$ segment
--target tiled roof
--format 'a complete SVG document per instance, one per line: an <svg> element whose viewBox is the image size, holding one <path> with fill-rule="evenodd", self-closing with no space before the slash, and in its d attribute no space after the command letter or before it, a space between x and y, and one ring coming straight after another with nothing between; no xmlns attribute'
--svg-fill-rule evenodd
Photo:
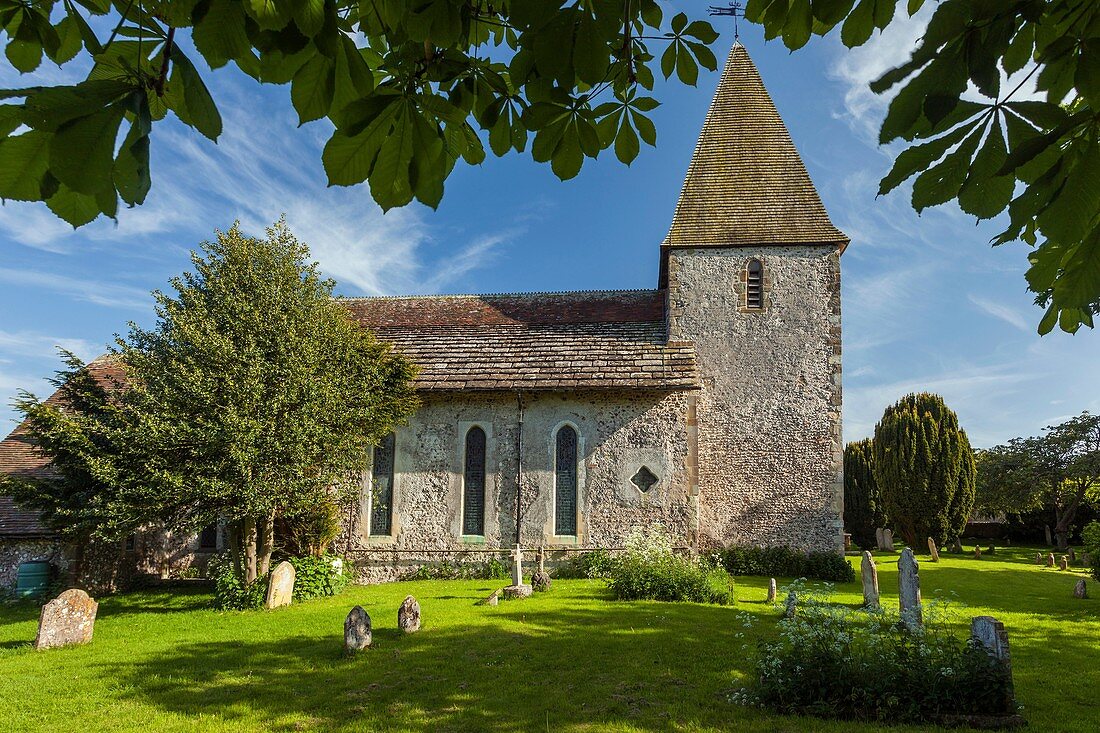
<svg viewBox="0 0 1100 733"><path fill-rule="evenodd" d="M39 452L27 431L26 424L22 423L9 436L0 442L0 474L22 477L41 477L49 475L49 460ZM0 537L13 538L50 537L53 532L39 524L37 513L18 508L9 496L0 496ZM102 380L118 382L123 378L123 371L112 357L102 356L87 365L88 370ZM56 392L47 399L47 403L56 404L61 400L60 393Z"/></svg>
<svg viewBox="0 0 1100 733"><path fill-rule="evenodd" d="M849 238L832 224L793 142L745 48L736 42L731 50L689 166L665 246L709 246L826 243L847 244Z"/></svg>
<svg viewBox="0 0 1100 733"><path fill-rule="evenodd" d="M343 299L359 321L420 366L416 388L432 391L490 390L635 389L676 390L698 387L693 343L666 341L662 290L487 295Z"/></svg>

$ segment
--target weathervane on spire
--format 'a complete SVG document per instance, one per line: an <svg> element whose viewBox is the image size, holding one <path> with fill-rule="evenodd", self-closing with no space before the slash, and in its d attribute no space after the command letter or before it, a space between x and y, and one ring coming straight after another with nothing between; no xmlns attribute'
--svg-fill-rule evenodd
<svg viewBox="0 0 1100 733"><path fill-rule="evenodd" d="M709 14L712 16L728 16L734 18L735 41L739 39L739 33L738 18L744 16L744 10L741 2L734 0L727 7L713 6L709 7Z"/></svg>

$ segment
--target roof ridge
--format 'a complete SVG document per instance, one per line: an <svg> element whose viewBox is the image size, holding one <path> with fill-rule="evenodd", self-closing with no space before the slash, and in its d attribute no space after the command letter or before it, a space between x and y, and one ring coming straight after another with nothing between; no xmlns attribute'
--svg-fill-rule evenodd
<svg viewBox="0 0 1100 733"><path fill-rule="evenodd" d="M347 301L390 300L415 299L424 299L428 298L441 299L472 299L493 297L537 296L558 295L596 295L600 294L615 295L634 293L653 293L660 292L660 288L640 288L636 289L604 289L582 290L543 291L458 294L413 295L351 296L336 296L337 299Z"/></svg>

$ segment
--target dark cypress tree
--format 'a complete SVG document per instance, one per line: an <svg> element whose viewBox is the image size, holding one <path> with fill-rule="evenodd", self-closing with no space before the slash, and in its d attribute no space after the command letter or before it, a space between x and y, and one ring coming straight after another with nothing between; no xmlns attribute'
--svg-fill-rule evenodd
<svg viewBox="0 0 1100 733"><path fill-rule="evenodd" d="M871 438L846 444L844 458L844 521L845 531L851 534L854 544L865 549L872 549L876 547L876 528L885 526L885 517L882 511L878 488L873 473L873 447Z"/></svg>
<svg viewBox="0 0 1100 733"><path fill-rule="evenodd" d="M941 545L961 531L973 506L974 496L974 461L968 439L959 426L957 417L936 394L921 393L908 395L886 410L875 431L873 470L885 512L889 517L892 528L915 550L926 549L925 539L930 536Z"/></svg>

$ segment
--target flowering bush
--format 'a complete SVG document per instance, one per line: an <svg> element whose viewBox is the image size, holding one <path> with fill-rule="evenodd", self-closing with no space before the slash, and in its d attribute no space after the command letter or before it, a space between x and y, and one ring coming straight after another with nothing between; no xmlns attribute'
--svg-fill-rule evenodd
<svg viewBox="0 0 1100 733"><path fill-rule="evenodd" d="M814 591L798 581L787 589L795 591L798 601L794 615L779 621L779 640L761 642L756 667L756 684L732 693L731 701L790 714L807 714L821 717L909 722L936 721L952 715L1012 715L1009 673L978 643L952 634L947 625L946 605L924 604L925 626L913 632L894 613L859 611L827 602L830 589Z"/></svg>
<svg viewBox="0 0 1100 733"><path fill-rule="evenodd" d="M676 554L662 525L656 523L649 530L635 529L627 540L625 552L614 562L610 572L609 585L619 600L632 600L645 599L667 601L688 601L706 603L729 604L733 602L732 579L720 566L711 562L682 557Z"/></svg>
<svg viewBox="0 0 1100 733"><path fill-rule="evenodd" d="M339 595L351 581L350 573L345 571L343 560L336 555L327 554L319 556L309 555L287 558L295 570L295 579L293 595L295 601L300 601L319 597Z"/></svg>
<svg viewBox="0 0 1100 733"><path fill-rule="evenodd" d="M845 557L832 552L805 552L786 547L748 547L732 546L721 552L722 562L729 574L771 577L805 578L836 582L851 582L855 580L854 569Z"/></svg>

